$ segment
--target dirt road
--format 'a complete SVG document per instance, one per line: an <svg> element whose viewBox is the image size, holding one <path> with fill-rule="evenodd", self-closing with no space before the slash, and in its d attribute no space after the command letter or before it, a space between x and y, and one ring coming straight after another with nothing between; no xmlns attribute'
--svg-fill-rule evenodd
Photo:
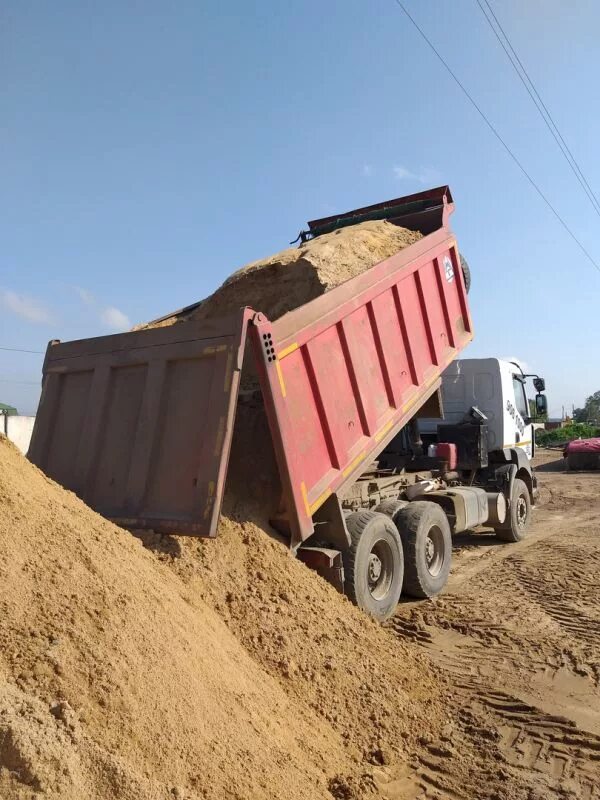
<svg viewBox="0 0 600 800"><path fill-rule="evenodd" d="M389 797L456 798L470 797L561 798L600 799L600 474L566 473L556 453L547 452L537 458L541 494L530 535L522 544L502 545L488 532L457 537L452 574L446 593L431 603L403 603L389 626L399 637L415 639L450 679L448 740L423 744L423 752L410 772L383 781L383 790Z"/></svg>

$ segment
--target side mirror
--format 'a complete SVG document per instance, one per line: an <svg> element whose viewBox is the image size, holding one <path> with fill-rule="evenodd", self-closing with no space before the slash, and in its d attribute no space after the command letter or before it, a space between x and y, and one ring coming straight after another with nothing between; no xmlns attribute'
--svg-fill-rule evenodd
<svg viewBox="0 0 600 800"><path fill-rule="evenodd" d="M547 414L548 406L547 398L544 394L538 393L535 398L536 415L540 417Z"/></svg>
<svg viewBox="0 0 600 800"><path fill-rule="evenodd" d="M540 377L535 377L533 381L534 386L536 390L538 393L542 393L545 389L545 379Z"/></svg>

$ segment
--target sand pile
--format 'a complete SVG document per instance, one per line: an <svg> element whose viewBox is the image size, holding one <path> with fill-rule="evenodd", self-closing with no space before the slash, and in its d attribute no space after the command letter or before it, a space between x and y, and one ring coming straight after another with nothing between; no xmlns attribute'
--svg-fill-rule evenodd
<svg viewBox="0 0 600 800"><path fill-rule="evenodd" d="M134 537L101 518L27 462L9 442L0 438L0 732L0 797L29 798L40 792L55 798L187 798L361 798L375 794L375 769L413 756L418 737L434 735L446 721L441 687L422 657L396 642L256 525L223 518L219 538L208 542L147 534L150 553Z"/></svg>
<svg viewBox="0 0 600 800"><path fill-rule="evenodd" d="M226 314L246 305L261 311L273 320L345 282L422 238L422 234L396 226L385 221L369 221L321 236L300 246L287 249L265 259L252 262L233 273L213 294L204 300L189 314L171 317L157 324L161 326L173 324L184 319L206 319ZM151 327L142 325L137 328Z"/></svg>
<svg viewBox="0 0 600 800"><path fill-rule="evenodd" d="M449 720L443 703L447 687L414 645L400 643L376 622L362 613L335 589L293 557L286 546L253 523L222 517L218 537L213 541L149 534L140 534L148 547L183 579L190 597L213 606L255 660L280 682L289 697L311 708L343 738L349 754L361 764L393 763L411 758L423 737L434 737Z"/></svg>
<svg viewBox="0 0 600 800"><path fill-rule="evenodd" d="M324 798L329 786L358 787L352 796L361 797L370 785L347 751L343 737L307 705L293 698L251 658L194 586L192 590L130 535L99 517L74 496L47 479L0 436L0 760L0 796L5 800L38 796L77 800L82 798L162 800L208 798ZM277 602L263 616L279 615ZM215 562L208 549L205 561Z"/></svg>

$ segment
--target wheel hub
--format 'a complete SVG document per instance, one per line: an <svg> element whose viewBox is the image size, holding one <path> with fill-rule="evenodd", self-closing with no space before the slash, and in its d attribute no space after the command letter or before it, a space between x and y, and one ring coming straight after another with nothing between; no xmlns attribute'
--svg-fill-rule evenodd
<svg viewBox="0 0 600 800"><path fill-rule="evenodd" d="M430 574L434 577L438 575L443 567L445 559L445 550L443 534L441 530L438 526L432 526L428 533L425 543L424 550L426 568Z"/></svg>
<svg viewBox="0 0 600 800"><path fill-rule="evenodd" d="M523 527L525 524L527 516L527 504L525 499L521 496L518 500L517 505L517 520L519 527Z"/></svg>
<svg viewBox="0 0 600 800"><path fill-rule="evenodd" d="M373 584L377 582L381 575L382 568L382 564L380 559L375 553L371 553L369 557L368 572L369 582Z"/></svg>
<svg viewBox="0 0 600 800"><path fill-rule="evenodd" d="M426 560L429 567L434 558L435 554L435 545L432 539L428 536L426 541L425 550Z"/></svg>
<svg viewBox="0 0 600 800"><path fill-rule="evenodd" d="M382 538L373 543L365 565L368 590L371 596L377 601L384 599L389 591L392 581L394 573L393 560L393 556L390 544L386 540Z"/></svg>

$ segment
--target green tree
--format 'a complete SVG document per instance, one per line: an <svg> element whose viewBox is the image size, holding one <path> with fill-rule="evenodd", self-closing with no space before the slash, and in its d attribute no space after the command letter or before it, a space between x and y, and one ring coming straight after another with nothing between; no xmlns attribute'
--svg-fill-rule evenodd
<svg viewBox="0 0 600 800"><path fill-rule="evenodd" d="M574 418L575 422L585 423L600 424L600 391L597 391L586 399L584 407L575 409L574 414Z"/></svg>
<svg viewBox="0 0 600 800"><path fill-rule="evenodd" d="M585 410L587 417L586 421L598 424L600 423L600 391L597 391L586 399L585 406Z"/></svg>

